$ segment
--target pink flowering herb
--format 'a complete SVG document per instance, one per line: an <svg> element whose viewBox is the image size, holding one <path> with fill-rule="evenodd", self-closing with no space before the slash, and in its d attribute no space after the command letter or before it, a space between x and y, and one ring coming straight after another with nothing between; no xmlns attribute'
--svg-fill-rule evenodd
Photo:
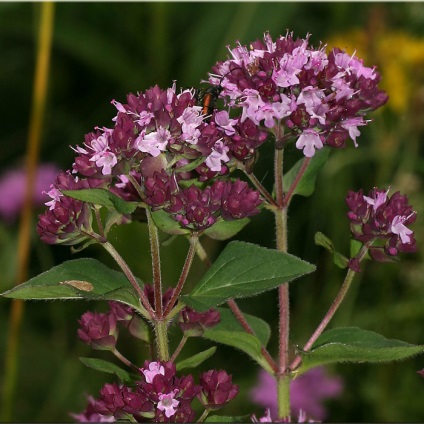
<svg viewBox="0 0 424 424"><path fill-rule="evenodd" d="M413 232L408 226L414 222L416 218L416 213L408 203L408 198L398 192L394 193L390 198L388 195L388 190L382 190L375 188L369 192L368 196L364 195L362 190L356 192L350 191L346 198L346 202L349 208L348 217L351 223L351 229L353 237L358 240L369 245L369 252L373 259L377 261L386 261L390 260L400 252L410 253L416 251L416 244ZM351 260L350 267L355 270L359 270L359 265L355 260Z"/></svg>
<svg viewBox="0 0 424 424"><path fill-rule="evenodd" d="M142 372L144 375L147 383L152 383L154 377L157 375L162 374L160 375L165 375L165 370L163 366L158 362L151 362L148 369L142 369Z"/></svg>
<svg viewBox="0 0 424 424"><path fill-rule="evenodd" d="M163 394L161 392L159 395L159 401L157 405L157 407L159 410L164 412L166 417L168 418L174 415L178 406L180 402L174 398L177 392L179 391L177 389L172 392L167 394Z"/></svg>
<svg viewBox="0 0 424 424"><path fill-rule="evenodd" d="M286 137L291 136L296 142L296 147L304 152L305 156L312 157L317 149L326 144L335 147L343 147L347 138L351 138L355 146L359 132L358 127L369 123L362 118L368 111L377 109L387 101L388 95L377 87L381 77L375 69L364 66L362 61L354 55L350 56L338 49L334 49L327 55L324 44L316 48L309 45L309 36L304 39L294 39L292 32L273 41L269 34L265 34L263 40L257 40L248 48L239 44L230 50L231 56L227 61L218 62L209 78L210 83L222 87L221 96L232 109L240 111L241 120L250 119L257 125L263 125L272 131L280 125L288 129Z"/></svg>

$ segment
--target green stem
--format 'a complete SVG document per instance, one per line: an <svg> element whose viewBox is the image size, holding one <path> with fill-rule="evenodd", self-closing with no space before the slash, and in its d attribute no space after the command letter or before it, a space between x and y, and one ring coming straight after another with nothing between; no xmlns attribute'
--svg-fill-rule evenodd
<svg viewBox="0 0 424 424"><path fill-rule="evenodd" d="M32 218L33 212L33 197L41 140L43 120L45 113L52 41L54 26L54 3L50 2L40 4L41 13L38 32L35 75L34 76L31 110L27 142L26 165L26 183L24 199L19 228L17 260L17 269L16 284L20 284L27 279L30 251L31 231L33 224ZM18 351L20 330L24 311L24 304L22 300L14 300L11 306L10 319L6 344L5 361L5 367L2 380L3 392L0 420L4 422L12 421L12 412L17 380L19 351Z"/></svg>
<svg viewBox="0 0 424 424"><path fill-rule="evenodd" d="M197 422L200 423L204 422L208 415L210 411L209 409L205 409L201 416Z"/></svg>
<svg viewBox="0 0 424 424"><path fill-rule="evenodd" d="M290 412L291 408L290 403L290 388L291 378L287 373L283 375L277 375L277 386L278 408L278 416L281 418L285 418L290 417Z"/></svg>
<svg viewBox="0 0 424 424"><path fill-rule="evenodd" d="M158 357L160 361L169 361L169 351L168 332L167 327L168 321L162 320L156 320L154 324L155 328Z"/></svg>
<svg viewBox="0 0 424 424"><path fill-rule="evenodd" d="M312 347L315 342L325 329L331 320L343 301L350 287L356 272L349 268L343 283L332 304L324 317L308 341L305 345L302 350L304 352L308 352ZM300 364L302 360L301 355L297 355L289 368L294 371ZM361 261L365 255L368 250L368 245L364 245L358 253L357 258Z"/></svg>
<svg viewBox="0 0 424 424"><path fill-rule="evenodd" d="M107 241L101 244L108 252L116 262L124 273L130 282L137 293L142 304L145 308L140 310L140 313L148 319L155 319L155 312L152 308L148 300L143 291L139 285L136 278L129 267L125 261L116 250L110 242Z"/></svg>
<svg viewBox="0 0 424 424"><path fill-rule="evenodd" d="M193 261L197 248L198 237L197 233L193 233L190 239L190 245L184 265L179 279L173 294L168 304L167 305L163 315L164 317L168 317L167 316L175 304L182 290L185 283Z"/></svg>
<svg viewBox="0 0 424 424"><path fill-rule="evenodd" d="M133 186L136 190L142 200L146 199L145 198L145 195L142 190L139 183L136 180L129 172L127 176L127 177L130 182L131 182Z"/></svg>
<svg viewBox="0 0 424 424"><path fill-rule="evenodd" d="M146 209L148 225L150 243L152 260L153 282L154 292L154 302L156 315L159 319L163 318L162 291L161 267L160 260L160 247L158 231L155 225L149 209Z"/></svg>
<svg viewBox="0 0 424 424"><path fill-rule="evenodd" d="M100 210L98 207L94 207L94 211L98 228L100 235L105 241L106 239L104 229L100 214Z"/></svg>
<svg viewBox="0 0 424 424"><path fill-rule="evenodd" d="M207 268L210 268L212 264L202 244L201 244L199 240L196 247L196 252L201 261L204 263Z"/></svg>

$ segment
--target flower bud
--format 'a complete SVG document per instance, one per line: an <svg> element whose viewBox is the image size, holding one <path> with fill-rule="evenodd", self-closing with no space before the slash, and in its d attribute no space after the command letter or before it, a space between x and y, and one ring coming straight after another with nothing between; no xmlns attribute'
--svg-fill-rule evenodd
<svg viewBox="0 0 424 424"><path fill-rule="evenodd" d="M191 336L201 336L203 333L205 328L209 328L217 325L220 321L220 315L217 310L211 309L205 312L198 312L186 306L180 313L178 319L178 323L181 329L186 335Z"/></svg>
<svg viewBox="0 0 424 424"><path fill-rule="evenodd" d="M98 313L87 311L89 312L84 313L79 321L80 327L78 330L78 335L81 340L95 349L104 350L113 350L115 347L118 335L116 324L116 318L114 314L108 313Z"/></svg>
<svg viewBox="0 0 424 424"><path fill-rule="evenodd" d="M227 403L236 397L239 391L239 387L232 383L232 377L223 370L218 371L216 370L210 370L204 373L203 373L200 379L201 391L197 397L204 407L208 409L218 409L222 407Z"/></svg>

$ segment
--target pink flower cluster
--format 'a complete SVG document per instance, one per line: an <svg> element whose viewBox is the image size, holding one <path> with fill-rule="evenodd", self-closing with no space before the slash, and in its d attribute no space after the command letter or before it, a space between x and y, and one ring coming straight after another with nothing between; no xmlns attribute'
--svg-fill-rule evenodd
<svg viewBox="0 0 424 424"><path fill-rule="evenodd" d="M249 48L240 44L229 50L231 56L228 60L217 63L208 81L222 89L221 95L232 109L241 109L239 120L228 120L242 124L250 121L257 126L263 126L277 136L277 146L283 147L285 142L292 138L296 139L296 146L308 157L313 156L316 149L320 149L325 145L342 148L349 137L357 146L356 139L360 134L358 127L366 125L368 121L363 118L366 112L377 109L387 101L388 97L384 91L377 89L380 76L374 69L364 66L362 60L335 48L327 55L325 51L325 46L315 49L309 46L309 36L305 39L293 39L293 34L288 33L274 41L269 34L265 34L263 40L256 40ZM220 118L215 116L216 123L220 126Z"/></svg>
<svg viewBox="0 0 424 424"><path fill-rule="evenodd" d="M194 422L196 415L191 405L192 401L197 397L205 407L212 409L219 409L235 397L238 393L238 386L234 385L230 376L224 371L209 370L201 375L200 384L195 384L192 375L177 377L175 365L171 362L162 362L146 361L140 372L142 379L135 382L135 387L129 387L125 385L111 384L105 384L101 390L99 399L89 399L89 403L86 411L73 417L81 421L88 420L92 417L104 422L111 422L115 419L128 419L139 422Z"/></svg>
<svg viewBox="0 0 424 424"><path fill-rule="evenodd" d="M219 220L241 219L259 213L258 205L262 204L258 193L240 180L230 181L227 176L231 167L235 168L237 158L249 156L252 146L264 139L264 134L252 125L243 124L235 137L231 120L225 118L226 111L218 115L222 128L202 114L202 107L197 105L194 90L185 90L177 95L175 86L165 91L156 86L142 93L128 94L126 104L112 101L118 112L114 119L114 128L99 128L85 136L85 143L72 149L77 153L71 172L61 174L47 193L52 199L46 203L50 210L40 217L38 229L42 239L48 243L75 244L87 238L86 223L79 219L80 213L84 208L84 218L89 219L90 212L84 204L64 196L61 190L99 187L107 189L128 201L136 201L154 210L163 209L183 227L198 231L206 229Z"/></svg>
<svg viewBox="0 0 424 424"><path fill-rule="evenodd" d="M357 192L350 191L346 198L346 202L349 208L348 217L351 223L351 230L354 238L362 242L370 245L369 250L370 254L375 261L386 261L395 256L400 252L410 253L416 251L416 242L412 231L407 226L416 221L416 213L409 204L407 196L400 194L400 192L395 192L390 198L388 195L389 190L382 190L375 188L369 192L368 196L364 195L362 189ZM358 272L360 266L355 260L351 260L350 267Z"/></svg>

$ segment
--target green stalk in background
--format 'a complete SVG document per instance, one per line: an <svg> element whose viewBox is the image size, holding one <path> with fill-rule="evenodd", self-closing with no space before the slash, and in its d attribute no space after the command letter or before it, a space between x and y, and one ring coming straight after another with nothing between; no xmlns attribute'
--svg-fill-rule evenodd
<svg viewBox="0 0 424 424"><path fill-rule="evenodd" d="M45 109L52 39L54 16L54 3L48 2L37 5L40 9L40 20L38 32L38 39L36 63L28 137L26 163L26 186L24 202L19 228L16 284L20 284L27 279L30 248L30 242L33 206L32 201L38 163L43 120ZM8 337L7 339L4 370L3 396L0 416L0 420L4 422L12 421L13 404L16 385L19 335L24 309L23 300L14 300L11 307Z"/></svg>

